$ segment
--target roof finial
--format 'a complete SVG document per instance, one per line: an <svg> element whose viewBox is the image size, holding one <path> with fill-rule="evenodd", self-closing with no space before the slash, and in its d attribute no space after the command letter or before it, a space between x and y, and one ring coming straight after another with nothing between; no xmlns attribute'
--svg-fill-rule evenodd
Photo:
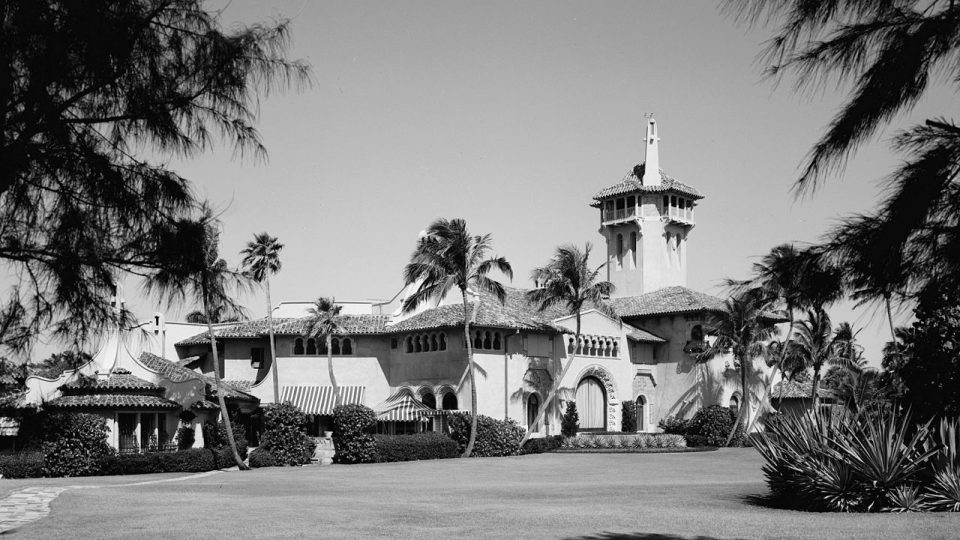
<svg viewBox="0 0 960 540"><path fill-rule="evenodd" d="M659 140L656 122L653 113L648 113L643 114L646 119L645 152L645 166L642 181L642 186L656 186L661 183L661 179L659 171L658 143Z"/></svg>

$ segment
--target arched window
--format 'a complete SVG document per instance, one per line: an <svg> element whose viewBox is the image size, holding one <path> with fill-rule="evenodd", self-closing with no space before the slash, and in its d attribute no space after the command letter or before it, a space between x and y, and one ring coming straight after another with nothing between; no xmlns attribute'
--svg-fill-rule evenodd
<svg viewBox="0 0 960 540"><path fill-rule="evenodd" d="M583 350L584 340L582 337L577 343L577 349L576 354L583 354Z"/></svg>
<svg viewBox="0 0 960 540"><path fill-rule="evenodd" d="M414 350L413 340L411 336L406 337L406 344L405 349L407 353L411 353L415 351Z"/></svg>
<svg viewBox="0 0 960 540"><path fill-rule="evenodd" d="M492 348L491 336L490 332L485 332L484 335L483 345L482 349L488 349L488 350Z"/></svg>
<svg viewBox="0 0 960 540"><path fill-rule="evenodd" d="M439 346L438 339L436 334L431 334L430 339L430 350L433 351L437 351L439 350Z"/></svg>
<svg viewBox="0 0 960 540"><path fill-rule="evenodd" d="M579 427L583 430L606 430L606 394L601 382L596 377L585 377L578 385L576 393L576 401L579 418Z"/></svg>
<svg viewBox="0 0 960 540"><path fill-rule="evenodd" d="M637 232L633 231L630 235L630 256L631 268L636 268L637 260L637 247L638 241Z"/></svg>
<svg viewBox="0 0 960 540"><path fill-rule="evenodd" d="M671 196L671 198L670 202L672 207L676 207L677 205L677 197L675 196Z"/></svg>
<svg viewBox="0 0 960 540"><path fill-rule="evenodd" d="M414 342L415 352L422 352L422 345L419 334L418 336L414 336Z"/></svg>
<svg viewBox="0 0 960 540"><path fill-rule="evenodd" d="M538 431L534 423L538 414L540 406L540 400L537 394L530 394L527 400L527 426L529 431Z"/></svg>
<svg viewBox="0 0 960 540"><path fill-rule="evenodd" d="M618 357L619 355L619 351L618 342L615 341L613 344L612 355L614 357Z"/></svg>
<svg viewBox="0 0 960 540"><path fill-rule="evenodd" d="M341 354L346 355L352 355L352 340L348 338L344 338L342 342L341 348Z"/></svg>
<svg viewBox="0 0 960 540"><path fill-rule="evenodd" d="M421 400L422 404L433 409L437 408L436 407L436 399L434 394L430 390L425 390L421 396Z"/></svg>
<svg viewBox="0 0 960 540"><path fill-rule="evenodd" d="M475 334L473 346L476 349L481 349L482 347L482 341L481 332L477 331Z"/></svg>
<svg viewBox="0 0 960 540"><path fill-rule="evenodd" d="M616 246L617 254L617 262L618 268L622 266L624 250L624 242L622 234L617 234L617 242Z"/></svg>
<svg viewBox="0 0 960 540"><path fill-rule="evenodd" d="M294 344L294 348L293 355L304 355L304 343L302 338L296 338Z"/></svg>
<svg viewBox="0 0 960 540"><path fill-rule="evenodd" d="M701 342L704 340L704 336L703 329L701 325L696 325L691 329L690 340L696 342Z"/></svg>
<svg viewBox="0 0 960 540"><path fill-rule="evenodd" d="M590 346L590 350L589 354L595 356L597 355L597 347L598 343L596 339L591 339Z"/></svg>
<svg viewBox="0 0 960 540"><path fill-rule="evenodd" d="M442 402L442 406L443 410L458 410L458 400L456 394L450 391L449 391L443 395Z"/></svg>
<svg viewBox="0 0 960 540"><path fill-rule="evenodd" d="M340 341L339 338L333 338L331 344L331 350L333 355L340 355L341 353Z"/></svg>
<svg viewBox="0 0 960 540"><path fill-rule="evenodd" d="M447 346L445 333L441 333L440 335L439 350L443 351L446 350Z"/></svg>
<svg viewBox="0 0 960 540"><path fill-rule="evenodd" d="M493 349L496 350L500 350L501 348L501 336L499 332L495 332L493 338Z"/></svg>
<svg viewBox="0 0 960 540"><path fill-rule="evenodd" d="M730 397L729 404L729 408L734 415L739 415L740 399L740 393L736 392Z"/></svg>
<svg viewBox="0 0 960 540"><path fill-rule="evenodd" d="M669 197L665 194L662 198L662 213L666 214L668 210L669 202Z"/></svg>
<svg viewBox="0 0 960 540"><path fill-rule="evenodd" d="M328 351L327 348L327 343L326 339L320 339L322 340L318 340L318 342L317 353L321 355L326 355Z"/></svg>
<svg viewBox="0 0 960 540"><path fill-rule="evenodd" d="M308 355L316 355L317 353L316 340L311 338L307 340L306 353Z"/></svg>
<svg viewBox="0 0 960 540"><path fill-rule="evenodd" d="M641 395L636 398L636 421L637 431L648 431L647 412L647 400L645 396Z"/></svg>

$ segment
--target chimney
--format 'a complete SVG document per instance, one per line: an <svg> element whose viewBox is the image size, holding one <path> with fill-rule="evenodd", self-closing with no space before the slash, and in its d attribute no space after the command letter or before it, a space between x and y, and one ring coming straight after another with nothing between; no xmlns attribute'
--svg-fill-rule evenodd
<svg viewBox="0 0 960 540"><path fill-rule="evenodd" d="M647 115L648 119L646 128L645 145L645 166L642 181L642 186L657 186L661 184L661 179L659 171L658 141L656 120L651 115Z"/></svg>

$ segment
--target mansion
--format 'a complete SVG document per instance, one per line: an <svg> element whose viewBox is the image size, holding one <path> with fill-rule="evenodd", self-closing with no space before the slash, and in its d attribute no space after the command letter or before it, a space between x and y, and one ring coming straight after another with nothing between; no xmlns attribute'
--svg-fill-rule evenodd
<svg viewBox="0 0 960 540"><path fill-rule="evenodd" d="M622 403L636 404L638 431L656 431L659 420L672 415L688 416L701 407L715 404L737 407L740 401L739 377L730 359L719 356L703 362L696 357L705 345L704 324L709 313L723 308L721 299L687 288L687 253L695 223L695 208L704 197L696 189L665 174L659 167L657 123L651 118L645 126L645 159L619 182L598 191L589 205L599 213L600 233L606 248L606 278L617 287L609 302L621 320L614 320L592 308L582 313L582 339L574 343L575 316L554 308L542 311L528 301L524 289L508 287L504 304L488 294L471 294L469 311L479 304L470 337L475 351L478 413L498 418L511 418L538 435L558 434L564 402L576 401L581 430L620 431ZM325 428L334 403L325 343L303 337L309 303L291 302L273 308L277 366L272 365L266 319L215 325L220 365L215 367L205 325L167 321L159 314L143 325L132 341L119 334L108 341L90 364L53 381L32 376L28 382L32 402L66 408L102 411L118 428L112 432L141 441L175 432L183 409L211 415L216 389L211 383L215 368L226 382L225 392L242 414L255 416L258 405L274 402L273 369L278 370L280 401L290 401L317 419L316 431ZM456 290L442 301L404 314L400 308L413 286L382 302L340 302L342 335L332 339L333 370L344 401L374 408L385 432L398 433L439 427L448 411L469 410L471 393L463 329L463 306ZM540 425L533 425L539 406L554 387L559 399ZM96 379L86 393L76 389L77 372ZM92 385L108 398L75 399L77 395L98 395ZM561 380L556 379L572 355L575 359ZM756 365L757 373L766 373L766 365Z"/></svg>

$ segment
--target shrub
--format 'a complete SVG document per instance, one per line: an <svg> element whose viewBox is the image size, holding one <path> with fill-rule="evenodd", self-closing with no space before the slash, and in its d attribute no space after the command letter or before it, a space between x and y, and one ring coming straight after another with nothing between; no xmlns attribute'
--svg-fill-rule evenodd
<svg viewBox="0 0 960 540"><path fill-rule="evenodd" d="M520 451L520 443L527 431L511 419L500 420L479 414L476 440L471 457L492 457L518 455ZM458 413L451 416L449 422L451 437L458 443L458 452L462 454L468 443L471 426L471 418L469 413Z"/></svg>
<svg viewBox="0 0 960 540"><path fill-rule="evenodd" d="M108 445L108 430L105 419L97 415L85 413L51 413L44 419L42 433L44 461L43 470L45 476L56 477L84 476L98 474L101 459L112 454L114 450Z"/></svg>
<svg viewBox="0 0 960 540"><path fill-rule="evenodd" d="M371 433L376 421L376 415L373 410L362 405L342 405L334 409L334 433L333 438L335 449L334 462L339 463L351 464L358 463L369 463L376 461L376 450L374 440Z"/></svg>
<svg viewBox="0 0 960 540"><path fill-rule="evenodd" d="M307 416L291 403L269 404L264 409L264 431L261 437L261 447L273 455L278 465L298 465L309 463L316 445L315 441L306 434Z"/></svg>
<svg viewBox="0 0 960 540"><path fill-rule="evenodd" d="M176 452L158 454L163 472L205 472L215 469L216 465L213 453L208 450L196 448L198 449L189 449ZM232 463L232 455L230 459Z"/></svg>
<svg viewBox="0 0 960 540"><path fill-rule="evenodd" d="M561 434L565 437L571 437L575 436L579 428L579 418L576 407L576 403L573 401L568 401L565 412L561 420Z"/></svg>
<svg viewBox="0 0 960 540"><path fill-rule="evenodd" d="M675 434L661 434L639 433L627 435L583 435L567 439L562 444L563 448L588 449L634 449L657 448L682 448L687 446L684 436Z"/></svg>
<svg viewBox="0 0 960 540"><path fill-rule="evenodd" d="M263 449L261 446L249 453L249 465L251 468L274 467L279 465L279 464L275 456L267 450Z"/></svg>
<svg viewBox="0 0 960 540"><path fill-rule="evenodd" d="M698 410L689 423L685 435L703 436L706 446L725 446L727 438L736 420L734 413L730 409L717 405L713 405ZM738 427L738 432L731 441L731 446L742 446L742 427Z"/></svg>
<svg viewBox="0 0 960 540"><path fill-rule="evenodd" d="M689 421L677 416L669 416L660 420L657 426L665 432L663 433L685 435L689 426Z"/></svg>
<svg viewBox="0 0 960 540"><path fill-rule="evenodd" d="M454 458L458 456L458 446L456 442L443 434L429 432L406 435L374 435L377 462L390 462Z"/></svg>
<svg viewBox="0 0 960 540"><path fill-rule="evenodd" d="M0 455L0 474L4 478L35 478L42 477L44 473L43 468L43 453L36 451L28 451L11 454Z"/></svg>
<svg viewBox="0 0 960 540"><path fill-rule="evenodd" d="M227 435L225 422L221 420L215 424L210 421L204 423L202 428L204 437L204 447L210 449L219 449L225 447L229 448L229 440ZM248 451L248 443L245 428L237 417L231 416L231 426L233 433L236 446L241 459L246 459Z"/></svg>
<svg viewBox="0 0 960 540"><path fill-rule="evenodd" d="M538 454L551 452L565 445L567 439L559 435L554 436L529 439L523 446L520 453L523 455L530 454Z"/></svg>
<svg viewBox="0 0 960 540"><path fill-rule="evenodd" d="M176 437L177 448L181 451L192 448L195 442L195 428L191 425L189 426L182 426L177 430Z"/></svg>
<svg viewBox="0 0 960 540"><path fill-rule="evenodd" d="M636 417L636 404L632 401L624 401L622 404L622 410L621 431L626 432L634 432L637 430Z"/></svg>

